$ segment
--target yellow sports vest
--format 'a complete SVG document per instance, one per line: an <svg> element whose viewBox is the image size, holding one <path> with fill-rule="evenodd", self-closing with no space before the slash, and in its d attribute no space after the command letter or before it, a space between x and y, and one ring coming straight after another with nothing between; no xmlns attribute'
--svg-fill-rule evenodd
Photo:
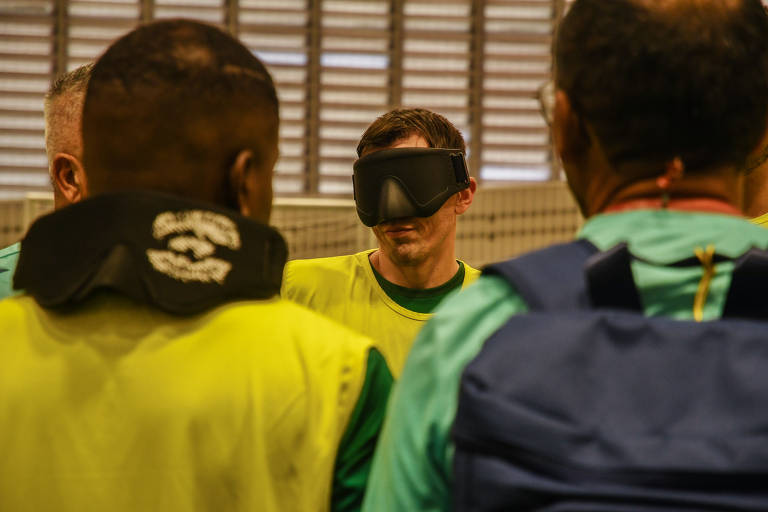
<svg viewBox="0 0 768 512"><path fill-rule="evenodd" d="M26 294L0 303L0 510L5 511L274 511L328 511L336 451L363 384L370 341L297 305L280 299L231 303L192 317L173 316L114 295L101 293L73 311L59 313L41 308Z"/></svg>
<svg viewBox="0 0 768 512"><path fill-rule="evenodd" d="M760 225L764 227L768 227L768 213L767 213L758 217L751 219L751 222L755 224Z"/></svg>
<svg viewBox="0 0 768 512"><path fill-rule="evenodd" d="M319 312L375 340L395 378L399 376L416 335L431 315L412 311L402 307L390 298L377 282L368 259L373 249L351 255L325 258L289 261L285 266L281 291L282 296ZM464 288L478 277L481 272L465 264Z"/></svg>

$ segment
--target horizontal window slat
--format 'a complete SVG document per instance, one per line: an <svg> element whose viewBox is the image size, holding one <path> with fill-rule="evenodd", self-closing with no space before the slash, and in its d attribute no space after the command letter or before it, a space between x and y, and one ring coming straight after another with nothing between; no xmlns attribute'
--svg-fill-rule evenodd
<svg viewBox="0 0 768 512"><path fill-rule="evenodd" d="M490 32L485 35L486 42L516 44L522 47L527 46L539 53L546 54L550 51L552 40L551 34L539 34L511 33L503 31L501 32Z"/></svg>
<svg viewBox="0 0 768 512"><path fill-rule="evenodd" d="M496 151L509 151L513 152L522 151L530 151L534 150L545 153L548 153L549 149L548 139L540 140L532 140L530 144L516 144L510 141L511 137L506 137L505 142L493 144L486 142L483 143L483 151L484 159L492 160Z"/></svg>
<svg viewBox="0 0 768 512"><path fill-rule="evenodd" d="M31 126L27 127L21 126L14 127L8 123L5 119L0 119L0 140L7 136L18 137L35 137L39 140L35 141L39 143L44 136L44 128L36 126Z"/></svg>
<svg viewBox="0 0 768 512"><path fill-rule="evenodd" d="M27 147L14 144L15 145L7 145L8 140L4 140L5 137L0 137L0 152L3 156L10 155L46 155L42 145L40 146L33 146ZM42 142L44 146L44 141L37 141Z"/></svg>
<svg viewBox="0 0 768 512"><path fill-rule="evenodd" d="M24 23L43 22L49 20L54 11L53 0L46 0L48 1L35 2L32 4L23 5L14 3L12 4L0 4L0 15L4 22L20 22Z"/></svg>
<svg viewBox="0 0 768 512"><path fill-rule="evenodd" d="M529 130L523 130L519 129L511 130L498 130L488 129L483 132L482 138L483 146L495 146L493 145L503 146L508 144L515 145L539 145L544 146L549 144L549 138L547 129Z"/></svg>
<svg viewBox="0 0 768 512"><path fill-rule="evenodd" d="M109 16L105 17L95 16L82 17L78 16L69 16L69 24L70 38L73 33L83 32L87 34L91 31L106 30L110 31L119 28L128 31L137 25L137 19L131 18L117 18Z"/></svg>
<svg viewBox="0 0 768 512"><path fill-rule="evenodd" d="M17 101L21 104L25 104L31 100L38 100L38 101L42 107L43 97L49 85L42 83L38 83L33 87L22 87L18 85L14 87L12 84L3 83L2 76L0 74L0 100L7 102L12 102Z"/></svg>
<svg viewBox="0 0 768 512"><path fill-rule="evenodd" d="M504 81L508 80L516 83L522 80L532 80L538 83L535 87L536 87L545 82L550 76L548 72L539 70L533 71L523 69L518 70L513 70L503 71L497 70L489 71L485 71L483 75L486 83L496 83L496 81Z"/></svg>
<svg viewBox="0 0 768 512"><path fill-rule="evenodd" d="M332 37L331 36L322 38L322 47L327 50L332 51L337 51L346 52L353 49L359 52L385 54L389 49L389 42L387 38L372 38Z"/></svg>
<svg viewBox="0 0 768 512"><path fill-rule="evenodd" d="M8 131L4 130L0 132L0 150L8 150L12 151L17 149L26 151L29 150L39 152L41 147L45 146L44 133L38 130L32 131Z"/></svg>
<svg viewBox="0 0 768 512"><path fill-rule="evenodd" d="M241 24L241 29L239 35L241 42L252 49L257 49L261 51L275 51L293 53L306 51L306 36L304 31L296 31L295 33L265 34L257 31L251 32L250 30L244 29Z"/></svg>
<svg viewBox="0 0 768 512"><path fill-rule="evenodd" d="M321 30L322 37L351 37L384 39L388 38L389 32L385 24L384 28L379 29L363 26L350 22L349 27L326 26L324 25Z"/></svg>
<svg viewBox="0 0 768 512"><path fill-rule="evenodd" d="M42 112L42 100L37 94L33 97L38 100L40 104L39 106L39 110L35 111L17 109L0 106L0 119L6 119L10 118L17 119L31 119L38 118Z"/></svg>
<svg viewBox="0 0 768 512"><path fill-rule="evenodd" d="M386 15L389 9L389 2L380 0L323 0L321 5L324 12L330 15L338 15L351 14L358 15L379 16Z"/></svg>
<svg viewBox="0 0 768 512"><path fill-rule="evenodd" d="M353 93L359 93L358 95L362 97L367 97L375 93L377 98L379 97L379 93L384 94L388 92L386 87L369 86L361 87L357 85L351 85L333 84L323 88L321 93L349 93L345 101L338 103L343 105L354 104L357 102L351 101L357 96ZM332 101L323 101L324 105L334 102Z"/></svg>
<svg viewBox="0 0 768 512"><path fill-rule="evenodd" d="M15 167L20 168L43 169L47 169L47 159L45 153L41 151L35 152L28 152L21 150L15 150L12 152L7 150L0 153L0 166L10 168Z"/></svg>
<svg viewBox="0 0 768 512"><path fill-rule="evenodd" d="M243 33L251 32L261 34L288 34L299 33L306 30L305 23L297 24L297 27L277 24L266 24L255 18L254 21L246 21L240 24L240 31Z"/></svg>
<svg viewBox="0 0 768 512"><path fill-rule="evenodd" d="M40 83L44 83L46 88L48 81L50 81L51 74L50 70L45 70L41 72L31 73L33 72L27 72L7 71L2 68L4 63L0 63L0 88L9 89L2 86L5 80L10 80L16 83L24 83L29 82ZM15 90L12 86L9 90Z"/></svg>
<svg viewBox="0 0 768 512"><path fill-rule="evenodd" d="M0 165L0 198L12 198L16 197L23 198L26 192L51 192L51 187L50 180L46 175L45 179L41 178L33 180L24 181L24 180L19 181L11 179L3 179L4 174L14 172L15 168L7 168ZM11 194L16 191L19 194Z"/></svg>
<svg viewBox="0 0 768 512"><path fill-rule="evenodd" d="M446 33L442 31L427 30L415 28L411 28L405 31L406 38L416 38L420 40L426 40L439 41L447 39ZM468 44L471 40L471 35L467 32L455 32L451 34L451 39L455 42L464 42Z"/></svg>
<svg viewBox="0 0 768 512"><path fill-rule="evenodd" d="M308 0L281 0L277 3L273 0L239 0L239 4L242 9L277 10L299 10L306 9L308 5Z"/></svg>

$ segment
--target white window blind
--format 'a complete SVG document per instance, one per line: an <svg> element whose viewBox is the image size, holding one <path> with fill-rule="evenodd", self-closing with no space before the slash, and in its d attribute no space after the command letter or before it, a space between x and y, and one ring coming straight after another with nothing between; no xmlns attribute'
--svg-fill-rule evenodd
<svg viewBox="0 0 768 512"><path fill-rule="evenodd" d="M468 145L471 173L484 182L552 179L548 132L539 110L535 91L549 76L551 35L556 13L562 10L562 0L2 0L0 10L0 197L49 188L43 141L42 103L45 90L56 75L97 58L109 43L139 23L161 18L186 17L213 23L235 34L266 63L277 83L281 103L280 154L273 184L280 195L350 195L355 147L364 129L379 115L396 106L426 107L446 115L463 133Z"/></svg>
<svg viewBox="0 0 768 512"><path fill-rule="evenodd" d="M51 56L54 51L54 27L55 13L53 0L13 0L0 3L0 96L0 197L12 197L29 190L48 190L50 185L47 176L47 163L44 146L43 97L55 72Z"/></svg>
<svg viewBox="0 0 768 512"><path fill-rule="evenodd" d="M356 156L355 148L365 128L391 104L389 93L390 43L390 2L383 0L323 0L321 14L321 40L318 70L320 75L319 80L318 156L310 155L318 160L317 185L319 193L342 194L352 194L351 174L352 164Z"/></svg>
<svg viewBox="0 0 768 512"><path fill-rule="evenodd" d="M276 194L299 194L307 190L307 151L309 94L308 90L309 6L308 0L240 0L238 24L239 36L242 42L254 51L269 68L277 87L280 101L280 155L275 171L274 186Z"/></svg>
<svg viewBox="0 0 768 512"><path fill-rule="evenodd" d="M69 0L66 23L63 29L67 31L66 46L66 69L71 70L96 59L112 41L133 28L141 20L141 5L139 0Z"/></svg>
<svg viewBox="0 0 768 512"><path fill-rule="evenodd" d="M473 154L471 122L471 95L473 43L473 2L464 0L437 1L433 0L406 0L403 5L402 22L403 41L402 46L402 70L400 74L401 104L407 107L422 107L438 112L450 120L462 133L467 145L470 162ZM473 174L477 174L476 169L472 169Z"/></svg>
<svg viewBox="0 0 768 512"><path fill-rule="evenodd" d="M155 0L154 5L153 18L158 19L181 18L191 18L212 24L224 29L227 20L225 6L221 0Z"/></svg>
<svg viewBox="0 0 768 512"><path fill-rule="evenodd" d="M541 84L549 78L551 64L550 52L552 27L555 10L551 0L489 0L485 6L484 19L484 42L482 84L482 138L481 176L485 181L542 180L550 178L549 130L541 115L536 93Z"/></svg>

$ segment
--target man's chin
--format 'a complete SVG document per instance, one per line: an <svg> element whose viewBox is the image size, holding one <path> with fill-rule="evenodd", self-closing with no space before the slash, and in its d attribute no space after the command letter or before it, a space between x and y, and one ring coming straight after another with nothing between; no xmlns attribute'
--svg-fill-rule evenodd
<svg viewBox="0 0 768 512"><path fill-rule="evenodd" d="M425 259L424 254L411 244L399 244L390 249L389 254L391 260L398 266L416 266L421 264Z"/></svg>

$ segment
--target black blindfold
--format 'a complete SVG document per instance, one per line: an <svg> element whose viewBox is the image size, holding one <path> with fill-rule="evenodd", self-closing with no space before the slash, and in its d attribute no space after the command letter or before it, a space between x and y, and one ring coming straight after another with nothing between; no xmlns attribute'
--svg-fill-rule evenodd
<svg viewBox="0 0 768 512"><path fill-rule="evenodd" d="M395 148L373 152L357 160L354 165L353 183L355 200L359 217L366 226L374 226L382 222L405 217L428 217L436 213L450 196L469 187L469 175L464 157L461 151L457 149L425 148Z"/></svg>

